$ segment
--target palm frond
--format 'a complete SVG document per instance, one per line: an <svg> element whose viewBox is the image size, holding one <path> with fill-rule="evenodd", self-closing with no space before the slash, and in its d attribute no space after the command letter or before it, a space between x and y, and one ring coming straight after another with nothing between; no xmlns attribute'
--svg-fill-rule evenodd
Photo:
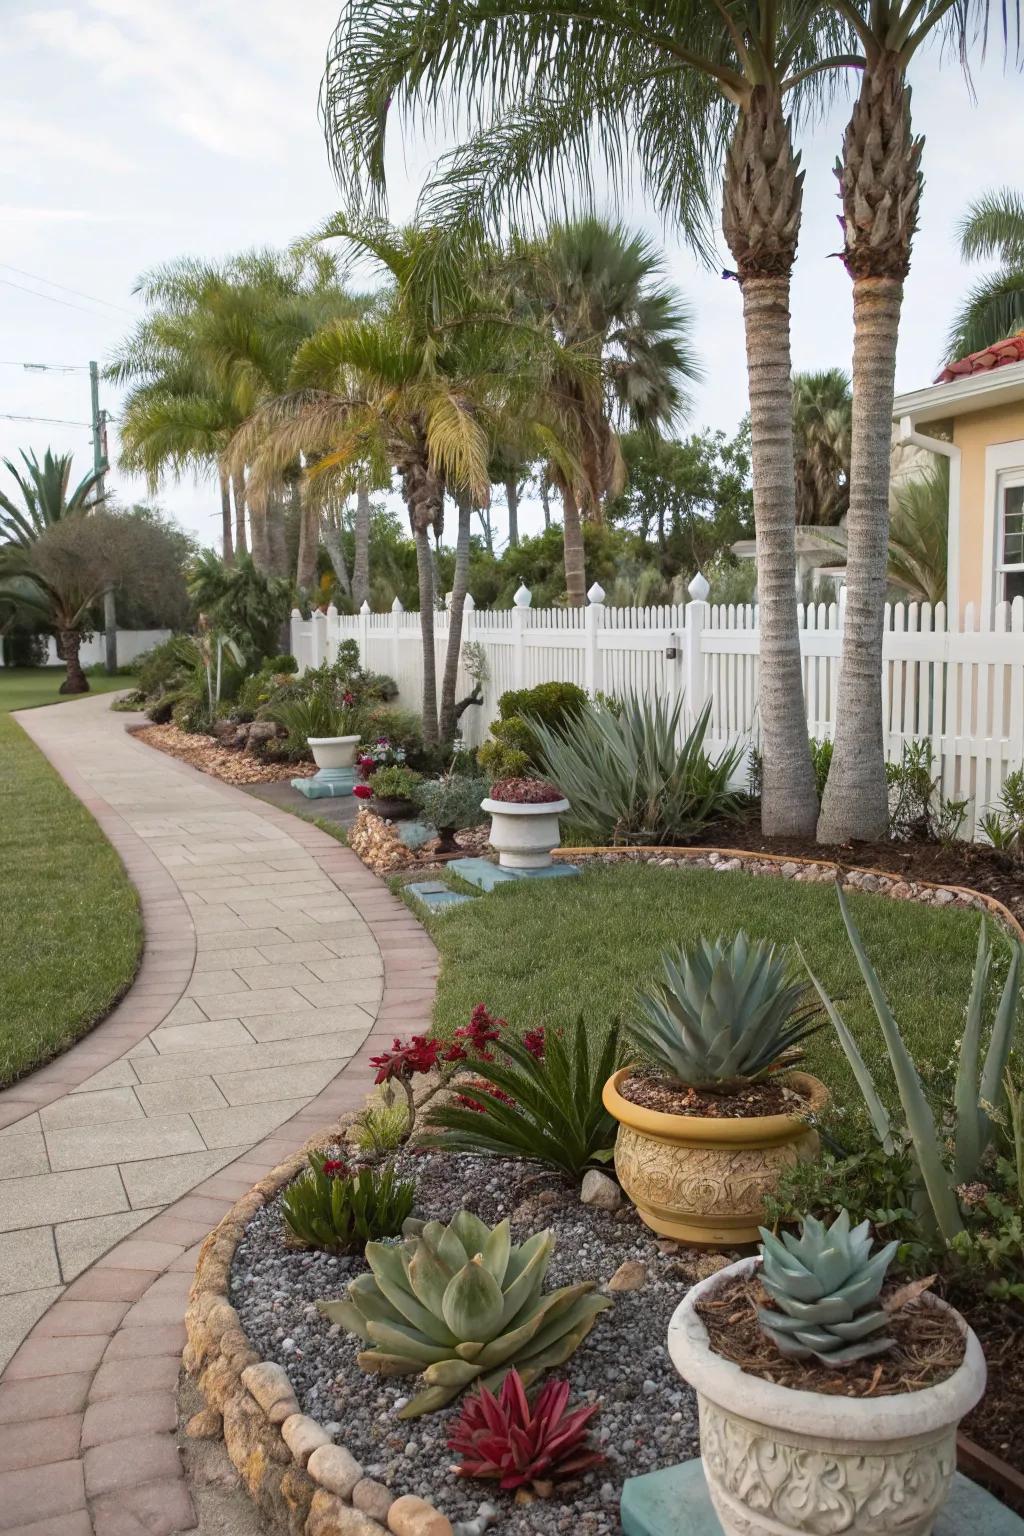
<svg viewBox="0 0 1024 1536"><path fill-rule="evenodd" d="M946 342L945 355L948 362L960 359L1024 330L1024 262L1017 268L1007 268L980 280L973 285L954 319Z"/></svg>
<svg viewBox="0 0 1024 1536"><path fill-rule="evenodd" d="M1009 266L1024 267L1024 195L1012 188L1006 188L986 193L971 204L957 227L963 260L973 260L995 258Z"/></svg>

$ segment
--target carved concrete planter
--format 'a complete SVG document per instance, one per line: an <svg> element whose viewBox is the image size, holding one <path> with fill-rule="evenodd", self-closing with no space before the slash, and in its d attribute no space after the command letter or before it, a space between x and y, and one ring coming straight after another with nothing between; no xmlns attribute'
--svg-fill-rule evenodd
<svg viewBox="0 0 1024 1536"><path fill-rule="evenodd" d="M719 1119L674 1115L650 1110L623 1098L618 1087L634 1068L626 1067L610 1077L603 1091L603 1104L619 1123L614 1165L620 1182L645 1223L662 1236L699 1245L731 1247L758 1240L758 1228L765 1220L764 1201L776 1186L782 1170L818 1155L820 1141L814 1128L798 1115L777 1115L744 1119ZM829 1100L827 1089L816 1077L794 1071L787 1080L807 1098L811 1114L820 1114Z"/></svg>
<svg viewBox="0 0 1024 1536"><path fill-rule="evenodd" d="M308 737L309 745L318 768L332 770L354 767L355 756L360 740L359 734L345 736L318 738Z"/></svg>
<svg viewBox="0 0 1024 1536"><path fill-rule="evenodd" d="M761 1261L753 1257L732 1265L692 1288L673 1315L668 1334L669 1355L681 1376L695 1388L698 1397L702 1458L708 1490L726 1536L928 1536L947 1495L956 1464L956 1426L983 1395L986 1377L984 1358L977 1337L957 1314L965 1339L965 1360L951 1378L920 1391L882 1398L858 1399L792 1390L748 1374L710 1349L706 1330L695 1309L699 1300L720 1287L729 1277L751 1272ZM941 1300L925 1295L926 1305L949 1310Z"/></svg>
<svg viewBox="0 0 1024 1536"><path fill-rule="evenodd" d="M546 868L552 864L552 850L560 845L559 816L569 810L569 801L562 799L539 803L527 803L499 801L488 798L481 801L481 809L491 816L490 844L499 852L499 864L507 868L528 870Z"/></svg>

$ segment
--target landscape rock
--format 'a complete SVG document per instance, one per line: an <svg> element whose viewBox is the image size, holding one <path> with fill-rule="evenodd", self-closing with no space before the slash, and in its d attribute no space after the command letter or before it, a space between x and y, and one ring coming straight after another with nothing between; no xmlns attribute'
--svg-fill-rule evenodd
<svg viewBox="0 0 1024 1536"><path fill-rule="evenodd" d="M388 1516L388 1527L394 1536L452 1536L452 1526L449 1520L429 1503L413 1495L406 1495L399 1498L392 1504Z"/></svg>
<svg viewBox="0 0 1024 1536"><path fill-rule="evenodd" d="M254 721L249 727L247 735L247 745L250 749L254 747L276 739L279 733L276 723L268 721Z"/></svg>
<svg viewBox="0 0 1024 1536"><path fill-rule="evenodd" d="M298 1465L305 1468L314 1452L331 1445L330 1438L315 1419L300 1412L292 1415L284 1420L281 1426L281 1433ZM317 1477L316 1482L323 1481Z"/></svg>
<svg viewBox="0 0 1024 1536"><path fill-rule="evenodd" d="M352 1505L359 1510L365 1512L385 1526L391 1505L395 1502L395 1497L391 1490L373 1479L363 1476L355 1485L351 1494Z"/></svg>
<svg viewBox="0 0 1024 1536"><path fill-rule="evenodd" d="M648 1278L648 1272L646 1266L638 1261L626 1260L618 1268L607 1283L606 1290L613 1293L632 1292L640 1290L646 1285Z"/></svg>
<svg viewBox="0 0 1024 1536"><path fill-rule="evenodd" d="M623 1195L620 1186L611 1178L599 1170L591 1169L585 1173L582 1183L580 1199L584 1204L608 1211L616 1211L623 1203Z"/></svg>
<svg viewBox="0 0 1024 1536"><path fill-rule="evenodd" d="M291 1415L299 1413L299 1405L287 1373L280 1365L269 1361L264 1361L257 1364L248 1366L240 1375L243 1384L263 1410L272 1424L280 1424Z"/></svg>
<svg viewBox="0 0 1024 1536"><path fill-rule="evenodd" d="M385 1536L385 1528L366 1514L351 1508L335 1495L321 1489L314 1494L305 1528L306 1536Z"/></svg>
<svg viewBox="0 0 1024 1536"><path fill-rule="evenodd" d="M223 1422L222 1414L214 1408L205 1408L192 1416L185 1425L185 1434L192 1439L214 1439L219 1438L222 1432Z"/></svg>
<svg viewBox="0 0 1024 1536"><path fill-rule="evenodd" d="M307 1462L307 1470L314 1481L331 1493L345 1500L353 1499L353 1491L362 1478L362 1468L345 1448L327 1442L325 1436L325 1442L314 1448ZM376 1514L371 1508L365 1512Z"/></svg>

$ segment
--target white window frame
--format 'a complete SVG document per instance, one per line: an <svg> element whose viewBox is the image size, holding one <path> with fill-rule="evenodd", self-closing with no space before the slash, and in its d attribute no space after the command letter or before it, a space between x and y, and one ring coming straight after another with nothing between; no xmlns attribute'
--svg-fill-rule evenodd
<svg viewBox="0 0 1024 1536"><path fill-rule="evenodd" d="M996 514L997 522L996 575L995 598L997 603L1006 600L1004 577L1008 574L1024 574L1024 559L1017 562L1007 562L1002 558L1005 539L1006 494L1011 490L1018 489L1024 490L1024 466L1018 472L1010 471L1000 474L997 479L997 505ZM1024 514L1024 499L1020 513Z"/></svg>
<svg viewBox="0 0 1024 1536"><path fill-rule="evenodd" d="M992 621L996 604L1002 600L1002 579L1005 569L1002 562L1002 523L1004 487L1024 482L1024 439L990 445L985 452L985 499L983 532L984 548L987 553L982 565L983 587L981 598L981 613Z"/></svg>

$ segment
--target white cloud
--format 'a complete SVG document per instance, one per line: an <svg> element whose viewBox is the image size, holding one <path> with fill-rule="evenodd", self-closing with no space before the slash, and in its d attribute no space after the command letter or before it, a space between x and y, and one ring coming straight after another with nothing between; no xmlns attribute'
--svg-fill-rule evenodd
<svg viewBox="0 0 1024 1536"><path fill-rule="evenodd" d="M54 207L38 207L4 204L0 204L0 227L6 224L24 224L28 225L52 223L96 222L120 222L120 216L93 209L77 209Z"/></svg>

